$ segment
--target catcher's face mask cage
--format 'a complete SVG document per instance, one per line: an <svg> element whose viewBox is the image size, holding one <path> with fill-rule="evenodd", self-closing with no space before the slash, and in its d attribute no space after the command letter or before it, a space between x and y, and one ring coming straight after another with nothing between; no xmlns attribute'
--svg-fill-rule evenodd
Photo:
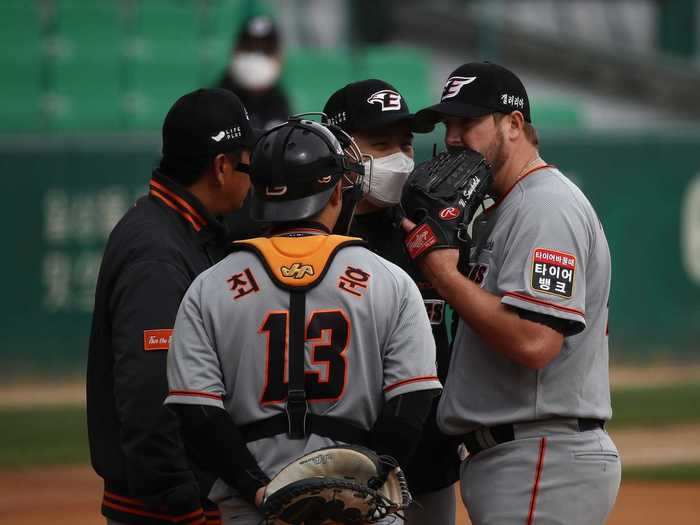
<svg viewBox="0 0 700 525"><path fill-rule="evenodd" d="M348 194L359 201L364 173L363 159L358 147L346 133L324 121L318 122L302 118L310 114L293 115L288 122L271 129L262 136L256 144L251 161L251 181L254 187L252 207L253 219L269 222L283 222L307 219L321 211L325 207L338 181L342 183L344 205Z"/></svg>

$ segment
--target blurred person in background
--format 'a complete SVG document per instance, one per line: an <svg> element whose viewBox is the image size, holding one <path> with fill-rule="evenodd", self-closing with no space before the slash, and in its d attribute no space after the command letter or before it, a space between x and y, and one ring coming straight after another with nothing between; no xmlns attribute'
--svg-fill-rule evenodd
<svg viewBox="0 0 700 525"><path fill-rule="evenodd" d="M220 89L201 89L181 97L168 112L163 125L162 158L151 179L149 194L139 199L114 228L106 245L97 284L87 367L87 404L88 432L93 469L105 480L102 512L109 524L158 525L215 523L219 511L206 499L214 478L196 467L197 460L183 449L176 417L162 404L167 394L166 358L177 311L186 290L197 275L224 257L229 244L224 225L215 217L239 208L250 186L247 164L257 133L251 126L244 106L233 93Z"/></svg>
<svg viewBox="0 0 700 525"><path fill-rule="evenodd" d="M404 184L414 167L413 131L422 132L433 126L419 128L403 96L390 84L378 79L369 79L346 85L331 95L323 109L331 123L340 127L352 136L363 154L372 156L371 170L369 161L365 161L364 197L357 205L350 233L367 241L371 250L402 268L417 284L427 311L436 345L436 356L438 375L441 381L445 379L450 358L450 351L445 314L445 303L409 257L404 249L403 234L397 226L397 212ZM418 502L406 511L407 522L416 525L436 524L451 525L455 523L455 493L453 485L459 478L458 438L444 435L436 426L436 413L439 396L434 399L431 411L422 429L421 438L409 463L402 466L406 474L411 492Z"/></svg>
<svg viewBox="0 0 700 525"><path fill-rule="evenodd" d="M283 65L283 58L279 30L271 17L262 15L247 19L240 28L227 70L218 83L218 87L232 91L237 94L249 112L252 127L266 129L286 121L290 112L288 98L279 82Z"/></svg>
<svg viewBox="0 0 700 525"><path fill-rule="evenodd" d="M245 20L239 31L228 68L219 81L218 87L234 92L241 100L248 111L252 127L260 129L268 129L287 120L290 110L287 96L279 82L283 64L279 29L271 17L262 15ZM250 195L240 208L227 215L223 219L231 241L261 236L267 228L266 224L253 221L250 217Z"/></svg>

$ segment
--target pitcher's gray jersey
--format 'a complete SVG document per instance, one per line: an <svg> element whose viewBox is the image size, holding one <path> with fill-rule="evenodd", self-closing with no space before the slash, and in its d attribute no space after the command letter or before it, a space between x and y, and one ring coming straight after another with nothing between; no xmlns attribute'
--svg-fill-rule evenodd
<svg viewBox="0 0 700 525"><path fill-rule="evenodd" d="M247 251L237 251L198 277L187 292L178 313L168 360L169 395L165 403L204 404L225 408L238 426L261 420L284 412L288 377L288 355L289 291L276 286L271 274L278 269L287 280L322 280L306 293L305 379L309 410L315 414L339 417L368 431L378 418L385 402L395 396L412 391L441 388L436 372L434 343L430 324L418 288L404 271L361 246L341 247L326 266L323 245L318 251L314 246L330 242L339 237L317 235L299 238L275 237L270 239L266 267L257 254ZM249 443L249 447L264 472L271 477L292 460L311 450L334 444L330 439L315 435L293 441L283 434ZM232 493L227 486L218 498Z"/></svg>
<svg viewBox="0 0 700 525"><path fill-rule="evenodd" d="M599 220L584 194L555 168L545 167L531 173L519 181L503 199L476 219L469 277L487 291L501 297L504 304L568 321L568 328L560 354L544 369L534 370L518 364L490 349L469 325L460 319L454 344L449 374L438 410L438 420L441 427L449 434L466 433L481 425L488 426L558 417L609 419L611 415L608 370L608 299L610 284L610 256L607 241Z"/></svg>

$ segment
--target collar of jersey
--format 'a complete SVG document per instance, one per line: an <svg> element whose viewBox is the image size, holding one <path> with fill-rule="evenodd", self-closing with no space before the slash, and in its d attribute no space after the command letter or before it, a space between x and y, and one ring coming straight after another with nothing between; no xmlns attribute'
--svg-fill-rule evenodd
<svg viewBox="0 0 700 525"><path fill-rule="evenodd" d="M525 173L515 181L511 187L503 194L503 196L495 200L494 204L485 209L484 213L489 213L505 200L505 199L517 185L527 177L536 172L543 169L548 168L552 168L555 166L548 164L532 168L531 170Z"/></svg>
<svg viewBox="0 0 700 525"><path fill-rule="evenodd" d="M278 237L282 236L287 237L301 237L315 235L329 235L331 232L329 228L322 224L314 221L299 221L292 223L277 227L272 230L271 235L273 237Z"/></svg>
<svg viewBox="0 0 700 525"><path fill-rule="evenodd" d="M196 197L180 184L163 174L159 170L155 170L149 184L149 195L158 200L176 212L197 232L204 230L211 229L219 233L223 233L224 226L210 215L202 203Z"/></svg>

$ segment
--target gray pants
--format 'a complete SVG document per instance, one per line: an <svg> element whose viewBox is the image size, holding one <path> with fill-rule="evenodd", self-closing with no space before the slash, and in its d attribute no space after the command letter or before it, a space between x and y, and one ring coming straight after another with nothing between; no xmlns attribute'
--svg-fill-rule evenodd
<svg viewBox="0 0 700 525"><path fill-rule="evenodd" d="M409 525L455 525L456 504L455 487L452 485L437 491L423 494L416 497L416 502L406 512L406 523Z"/></svg>
<svg viewBox="0 0 700 525"><path fill-rule="evenodd" d="M530 424L516 429L514 441L496 445L467 458L462 464L460 478L462 497L474 525L599 525L604 523L615 502L621 479L621 463L617 449L608 434L602 429L580 432L562 425Z"/></svg>

